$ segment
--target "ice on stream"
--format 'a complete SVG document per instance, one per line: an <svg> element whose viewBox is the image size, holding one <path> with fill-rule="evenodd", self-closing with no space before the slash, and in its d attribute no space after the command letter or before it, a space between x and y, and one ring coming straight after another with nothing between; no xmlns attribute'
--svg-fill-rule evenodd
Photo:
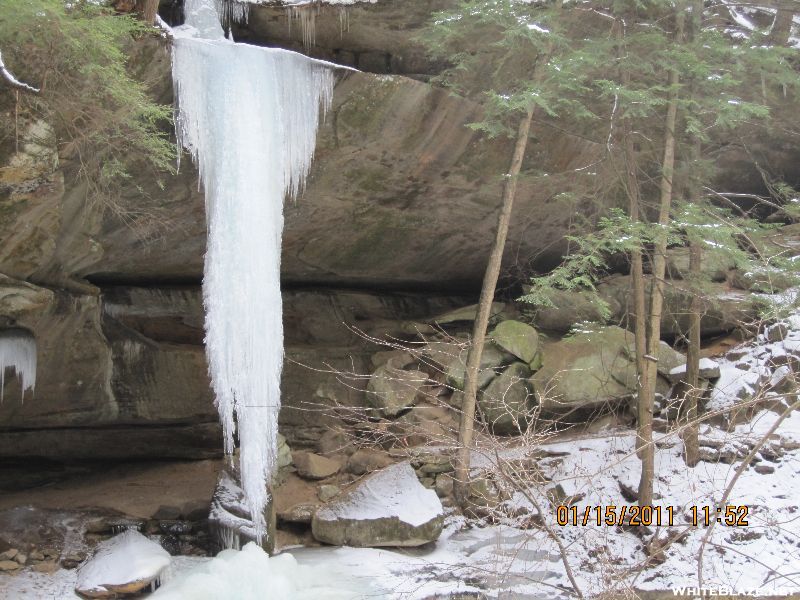
<svg viewBox="0 0 800 600"><path fill-rule="evenodd" d="M312 162L320 116L331 103L334 73L323 63L289 51L238 44L224 38L215 0L189 0L186 4L187 24L174 30L173 75L177 98L176 126L179 143L190 152L199 169L205 194L208 235L203 287L206 316L206 345L212 382L223 427L226 452L233 452L235 433L239 438L242 485L259 539L266 532L263 512L268 500L267 484L273 471L277 454L276 442L283 349L282 305L280 291L280 260L284 199L298 197Z"/></svg>

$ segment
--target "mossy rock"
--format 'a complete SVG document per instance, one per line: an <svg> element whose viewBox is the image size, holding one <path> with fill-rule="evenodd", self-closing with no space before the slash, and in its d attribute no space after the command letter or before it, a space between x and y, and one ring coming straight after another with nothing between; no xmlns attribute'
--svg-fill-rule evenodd
<svg viewBox="0 0 800 600"><path fill-rule="evenodd" d="M513 320L506 320L499 323L492 332L490 336L496 345L500 348L512 354L526 363L531 363L534 359L539 347L539 336L535 329L529 325L519 321Z"/></svg>

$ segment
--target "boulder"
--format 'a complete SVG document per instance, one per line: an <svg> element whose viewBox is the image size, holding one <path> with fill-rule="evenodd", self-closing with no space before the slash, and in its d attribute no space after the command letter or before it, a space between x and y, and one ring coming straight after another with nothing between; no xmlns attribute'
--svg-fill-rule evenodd
<svg viewBox="0 0 800 600"><path fill-rule="evenodd" d="M533 375L532 380L537 397L543 410L556 413L563 413L576 408L587 407L624 399L635 393L635 381L630 383L630 372L632 361L628 358L626 350L633 337L631 333L618 327L610 326L578 334L545 346L543 353L543 367Z"/></svg>
<svg viewBox="0 0 800 600"><path fill-rule="evenodd" d="M666 342L660 341L657 353L657 373L668 379L672 369L686 363L686 359L685 355L675 350ZM635 362L635 342L631 333L630 337L631 341L625 348L626 356L633 362Z"/></svg>
<svg viewBox="0 0 800 600"><path fill-rule="evenodd" d="M486 344L483 350L479 367L478 380L478 385L479 389L485 387L495 377L497 369L514 361L514 356L500 349L496 346L492 344ZM448 385L459 390L463 390L465 383L467 354L468 354L466 347L459 355L451 360L447 367L446 374L446 380Z"/></svg>
<svg viewBox="0 0 800 600"><path fill-rule="evenodd" d="M477 314L478 306L479 305L475 304L447 312L432 318L431 322L441 325L445 325L460 322L471 322L475 320ZM504 310L505 306L503 303L493 302L490 311L490 318L498 315Z"/></svg>
<svg viewBox="0 0 800 600"><path fill-rule="evenodd" d="M341 493L341 489L338 485L328 484L324 484L319 487L318 491L318 495L319 499L323 502L327 502L335 497Z"/></svg>
<svg viewBox="0 0 800 600"><path fill-rule="evenodd" d="M311 502L297 504L278 513L276 518L281 522L293 524L302 524L307 525L311 523L313 515L319 507L319 504Z"/></svg>
<svg viewBox="0 0 800 600"><path fill-rule="evenodd" d="M710 380L720 378L720 367L718 363L709 358L701 358L699 362L699 378ZM688 364L684 362L669 371L669 377L672 382L676 383L686 378Z"/></svg>
<svg viewBox="0 0 800 600"><path fill-rule="evenodd" d="M590 292L574 291L552 290L550 296L553 306L545 307L538 307L528 304L520 303L520 309L526 317L539 329L563 333L570 331L574 325L583 322L591 322L604 324L608 322L607 316L601 305L601 300L597 295ZM601 299L610 305L605 309L612 315L618 313L620 308L616 299L605 297Z"/></svg>
<svg viewBox="0 0 800 600"><path fill-rule="evenodd" d="M736 267L736 263L732 256L728 253L716 251L707 248L703 253L701 261L701 273L704 278L714 282L724 282L729 272ZM689 279L689 271L690 253L688 247L675 247L667 250L666 265L667 277L673 279Z"/></svg>
<svg viewBox="0 0 800 600"><path fill-rule="evenodd" d="M359 449L350 456L346 466L346 470L351 473L357 475L362 475L389 466L394 461L386 454L379 451L368 449Z"/></svg>
<svg viewBox="0 0 800 600"><path fill-rule="evenodd" d="M531 375L530 367L523 363L513 363L503 373L496 377L486 389L480 395L478 401L483 418L495 434L507 435L519 433L525 429L525 423L534 399L534 395L530 387L528 379Z"/></svg>
<svg viewBox="0 0 800 600"><path fill-rule="evenodd" d="M314 480L327 478L337 473L341 469L341 464L335 460L309 452L292 452L293 462L299 475L304 478Z"/></svg>
<svg viewBox="0 0 800 600"><path fill-rule="evenodd" d="M758 306L754 296L744 291L730 290L726 283L709 283L704 287L703 302L703 315L701 319L701 331L703 338L732 331L747 323L753 322L758 316ZM661 332L663 336L685 335L689 329L689 310L692 294L687 285L680 281L673 281L665 288L664 309L661 321ZM632 323L634 310L630 276L613 276L605 280L597 287L599 295L611 305L619 307L612 316L614 322ZM650 276L645 277L646 290L650 287Z"/></svg>
<svg viewBox="0 0 800 600"><path fill-rule="evenodd" d="M149 586L169 567L171 560L170 554L158 544L135 531L129 530L98 544L92 557L78 569L75 590L79 595L90 598L115 598L122 594L136 594Z"/></svg>
<svg viewBox="0 0 800 600"><path fill-rule="evenodd" d="M416 370L409 371L392 367L388 365L380 366L371 376L367 388L367 399L370 404L379 410L384 416L393 417L414 405L422 388L428 380L427 374Z"/></svg>
<svg viewBox="0 0 800 600"><path fill-rule="evenodd" d="M526 363L532 362L538 350L539 344L539 336L535 329L531 326L516 320L506 320L499 323L491 333L490 337L499 348L512 354Z"/></svg>
<svg viewBox="0 0 800 600"><path fill-rule="evenodd" d="M277 436L277 451L278 449L276 464L279 469L286 467L292 464L293 459L291 450L286 440L285 436L279 433Z"/></svg>
<svg viewBox="0 0 800 600"><path fill-rule="evenodd" d="M730 282L733 287L743 290L760 293L773 294L782 292L797 284L797 275L775 268L762 268L757 270L745 271L737 270L733 272Z"/></svg>
<svg viewBox="0 0 800 600"><path fill-rule="evenodd" d="M410 463L398 463L371 475L359 484L316 511L312 520L312 533L317 540L330 544L363 547L398 546L419 546L436 540L442 531L444 516L442 505L435 491L427 489L421 485Z"/></svg>

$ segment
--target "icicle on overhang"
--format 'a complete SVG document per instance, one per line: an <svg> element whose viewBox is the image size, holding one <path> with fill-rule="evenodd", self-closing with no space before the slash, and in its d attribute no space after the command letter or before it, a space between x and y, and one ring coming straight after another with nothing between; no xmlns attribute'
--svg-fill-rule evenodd
<svg viewBox="0 0 800 600"><path fill-rule="evenodd" d="M0 401L4 397L5 375L6 369L12 369L20 381L23 397L26 390L34 390L36 381L37 357L36 341L32 335L23 329L11 329L7 330L0 330Z"/></svg>
<svg viewBox="0 0 800 600"><path fill-rule="evenodd" d="M235 430L238 426L242 485L259 540L266 532L264 513L268 500L267 485L275 468L283 345L282 308L280 289L280 261L284 198L298 196L311 165L320 115L330 104L335 76L326 64L292 52L233 43L224 38L214 0L188 0L186 4L187 24L176 30L173 52L173 72L178 108L176 126L179 143L190 151L199 169L205 193L208 234L203 287L206 316L206 343L211 377L224 432L226 452L233 452Z"/></svg>

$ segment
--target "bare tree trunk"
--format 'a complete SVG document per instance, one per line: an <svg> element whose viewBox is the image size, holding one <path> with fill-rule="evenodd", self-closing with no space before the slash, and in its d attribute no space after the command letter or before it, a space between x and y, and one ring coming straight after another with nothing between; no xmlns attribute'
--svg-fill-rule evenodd
<svg viewBox="0 0 800 600"><path fill-rule="evenodd" d="M678 100L676 88L680 80L678 71L672 68L667 79L671 90L667 108L664 131L664 151L660 189L659 213L653 253L653 278L651 291L649 321L649 332L645 362L647 391L644 397L639 416L638 437L642 467L638 496L639 505L653 505L654 457L654 449L652 441L652 425L658 355L663 308L664 286L666 263L667 234L673 193L673 178L676 146L675 133ZM676 17L676 40L682 40L685 15L683 7L678 7Z"/></svg>
<svg viewBox="0 0 800 600"><path fill-rule="evenodd" d="M631 276L634 310L635 360L637 372L637 410L639 422L644 407L646 406L647 372L645 365L646 343L646 309L642 251L638 246L631 251ZM625 182L629 205L629 216L632 223L640 222L640 207L641 203L640 188L637 171L638 167L629 117L623 112L621 119L625 160ZM624 45L624 19L618 18L616 23L618 40ZM630 84L630 72L623 67L620 71L620 81L624 89ZM623 57L620 49L619 59ZM639 440L637 436L637 450Z"/></svg>
<svg viewBox="0 0 800 600"><path fill-rule="evenodd" d="M159 5L159 0L136 0L136 10L140 15L143 21L149 25L154 24Z"/></svg>
<svg viewBox="0 0 800 600"><path fill-rule="evenodd" d="M498 279L516 191L518 178L527 146L534 111L532 105L520 122L517 133L515 147L503 193L503 201L493 247L485 272L466 365L465 386L459 428L459 447L455 466L454 493L459 506L466 507L468 503L470 457L474 428L474 419L478 389L478 372L486 337L491 308Z"/></svg>
<svg viewBox="0 0 800 600"><path fill-rule="evenodd" d="M687 358L687 385L685 414L687 422L683 434L686 464L691 467L696 466L699 461L698 416L698 403L700 394L699 383L699 369L701 337L700 333L702 302L700 290L695 286L701 275L702 253L702 248L699 241L690 241L690 260L689 271L693 287L690 307Z"/></svg>
<svg viewBox="0 0 800 600"><path fill-rule="evenodd" d="M690 239L689 275L691 284L691 300L689 312L689 324L687 358L687 388L684 412L686 423L683 433L685 459L687 466L694 467L699 461L699 430L697 422L699 397L699 364L700 358L702 301L698 284L701 278L702 256L702 248L700 240ZM693 43L702 28L703 0L691 0L692 13L688 35ZM693 162L699 160L702 152L700 139L695 139L692 145L691 158ZM700 192L700 186L695 177L690 184L690 200L694 201L698 199ZM696 81L691 81L690 86L690 93L693 97L697 92Z"/></svg>
<svg viewBox="0 0 800 600"><path fill-rule="evenodd" d="M791 28L795 12L789 5L796 5L795 0L784 0L778 4L774 20L769 33L769 41L776 45L784 46L788 45L791 32Z"/></svg>

